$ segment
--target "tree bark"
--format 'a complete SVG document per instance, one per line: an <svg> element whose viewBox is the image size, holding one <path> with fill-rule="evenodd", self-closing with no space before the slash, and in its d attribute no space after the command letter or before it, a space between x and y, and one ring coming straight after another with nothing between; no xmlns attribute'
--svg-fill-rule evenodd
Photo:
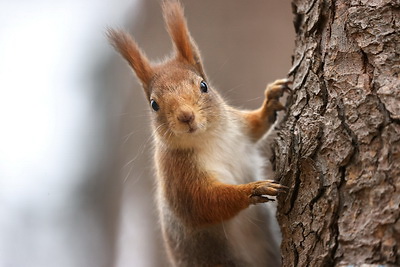
<svg viewBox="0 0 400 267"><path fill-rule="evenodd" d="M291 75L294 81L292 95L289 100L288 111L280 126L273 148L274 155L273 163L276 174L281 183L290 186L290 193L278 197L278 218L283 234L282 248L283 266L336 266L370 264L381 264L385 266L400 266L400 81L399 77L400 63L400 1L371 0L303 1L299 0L292 3L295 15L296 47Z"/></svg>

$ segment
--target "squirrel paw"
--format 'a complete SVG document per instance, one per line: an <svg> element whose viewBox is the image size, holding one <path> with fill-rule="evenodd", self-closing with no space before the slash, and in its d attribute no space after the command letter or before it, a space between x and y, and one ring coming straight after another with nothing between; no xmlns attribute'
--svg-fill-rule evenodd
<svg viewBox="0 0 400 267"><path fill-rule="evenodd" d="M283 95L284 91L290 91L290 87L288 86L293 83L287 79L279 79L270 84L268 84L266 89L265 92L266 101L268 106L268 109L275 111L285 110L285 107L279 102L279 98Z"/></svg>
<svg viewBox="0 0 400 267"><path fill-rule="evenodd" d="M280 184L276 181L272 180L266 180L264 181L259 181L251 183L254 187L253 186L252 192L250 196L251 202L251 204L263 203L271 201L276 201L273 199L267 197L269 196L275 196L280 192L284 192L285 194L288 190L288 187L285 186Z"/></svg>

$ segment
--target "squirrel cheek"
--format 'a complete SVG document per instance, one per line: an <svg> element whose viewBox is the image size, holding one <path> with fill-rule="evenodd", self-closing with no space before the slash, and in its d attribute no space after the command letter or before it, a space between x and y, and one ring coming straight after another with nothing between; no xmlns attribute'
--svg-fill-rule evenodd
<svg viewBox="0 0 400 267"><path fill-rule="evenodd" d="M207 125L208 121L206 117L202 116L198 116L197 122L197 126L199 131L205 131L207 129Z"/></svg>

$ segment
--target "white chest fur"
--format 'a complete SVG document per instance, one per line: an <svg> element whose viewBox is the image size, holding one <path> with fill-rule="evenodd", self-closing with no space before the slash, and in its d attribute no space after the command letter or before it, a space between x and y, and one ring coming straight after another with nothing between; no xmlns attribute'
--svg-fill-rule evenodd
<svg viewBox="0 0 400 267"><path fill-rule="evenodd" d="M241 127L244 127L237 121L232 121L227 126L223 132L215 134L213 138L203 144L200 152L198 155L199 162L206 171L211 174L221 182L231 184L240 184L262 179L266 179L263 176L263 164L264 160L261 155L257 145L251 141L248 137L243 134Z"/></svg>
<svg viewBox="0 0 400 267"><path fill-rule="evenodd" d="M205 170L211 174L221 182L229 184L242 184L258 180L262 180L266 179L263 173L265 159L262 158L258 146L249 139L243 132L242 125L237 121L231 121L224 131L214 136L213 140L203 144L201 151L198 155L199 162ZM280 253L274 250L274 238L270 227L275 224L268 208L264 205L250 207L240 213L232 219L222 223L223 232L232 249L237 256L249 264L247 266L267 266L269 264L270 255L264 255L267 253Z"/></svg>

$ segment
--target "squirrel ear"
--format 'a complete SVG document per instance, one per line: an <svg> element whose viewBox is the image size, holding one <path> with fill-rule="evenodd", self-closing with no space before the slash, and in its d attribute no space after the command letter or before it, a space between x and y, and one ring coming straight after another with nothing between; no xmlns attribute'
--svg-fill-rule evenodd
<svg viewBox="0 0 400 267"><path fill-rule="evenodd" d="M149 85L152 78L154 74L154 71L145 55L141 50L137 44L131 37L130 35L125 32L121 30L109 29L107 32L107 36L111 44L127 61L134 71L141 82L147 96L150 97Z"/></svg>
<svg viewBox="0 0 400 267"><path fill-rule="evenodd" d="M175 48L177 53L178 59L181 59L194 66L201 76L202 75L205 79L205 75L203 69L199 50L198 49L188 30L186 21L184 15L182 6L179 1L175 0L165 0L163 3L163 10L164 18L169 34L171 37Z"/></svg>

